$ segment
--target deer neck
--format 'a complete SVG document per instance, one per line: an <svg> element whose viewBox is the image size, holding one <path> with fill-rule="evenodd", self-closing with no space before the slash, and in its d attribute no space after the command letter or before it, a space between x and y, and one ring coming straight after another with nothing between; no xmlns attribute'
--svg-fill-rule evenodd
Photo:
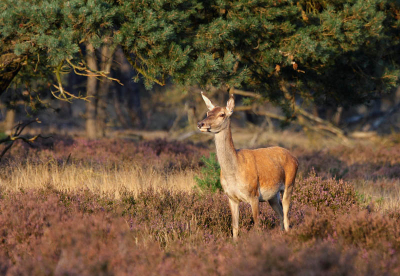
<svg viewBox="0 0 400 276"><path fill-rule="evenodd" d="M230 119L229 118L228 127L216 134L215 135L215 140L217 156L221 169L226 176L230 174L236 174L238 166L237 157L237 153L234 147L233 141L232 139Z"/></svg>

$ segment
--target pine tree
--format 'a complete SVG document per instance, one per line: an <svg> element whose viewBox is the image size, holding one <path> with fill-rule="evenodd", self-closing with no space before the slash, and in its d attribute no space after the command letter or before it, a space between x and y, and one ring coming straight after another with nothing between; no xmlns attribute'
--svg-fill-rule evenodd
<svg viewBox="0 0 400 276"><path fill-rule="evenodd" d="M228 85L258 92L266 99L282 104L294 96L322 103L341 105L360 103L388 91L399 84L400 2L395 0L221 0L149 0L145 1L79 0L62 1L24 0L3 0L0 4L0 94L4 92L16 75L24 74L33 76L39 72L45 74L58 68L77 66L84 61L84 44L89 43L99 50L103 45L120 45L132 66L149 87L154 83L163 84L169 79L182 85Z"/></svg>

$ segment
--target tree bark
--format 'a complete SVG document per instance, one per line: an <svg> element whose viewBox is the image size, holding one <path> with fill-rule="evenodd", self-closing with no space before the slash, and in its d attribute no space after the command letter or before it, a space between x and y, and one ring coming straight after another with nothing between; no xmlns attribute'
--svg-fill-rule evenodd
<svg viewBox="0 0 400 276"><path fill-rule="evenodd" d="M14 78L19 72L22 67L22 63L25 61L25 57L22 57L18 56L11 52L12 53L6 53L0 56L0 96L4 93Z"/></svg>
<svg viewBox="0 0 400 276"><path fill-rule="evenodd" d="M97 96L97 79L93 76L89 76L87 80L87 95L91 101L86 103L86 134L89 139L93 139L97 138L96 116ZM86 58L88 67L93 70L97 71L98 69L94 49L93 45L87 43L87 53Z"/></svg>
<svg viewBox="0 0 400 276"><path fill-rule="evenodd" d="M198 129L197 128L197 120L195 114L195 110L196 112L195 106L189 104L187 108L187 112L188 120L189 129L194 130Z"/></svg>
<svg viewBox="0 0 400 276"><path fill-rule="evenodd" d="M12 133L13 128L15 124L16 110L14 109L7 109L5 119L5 131L6 135L11 135Z"/></svg>
<svg viewBox="0 0 400 276"><path fill-rule="evenodd" d="M111 80L107 79L103 79L100 83L97 98L98 98L97 115L97 129L99 137L105 137L106 135L107 111L107 98L111 83ZM110 72L112 63L113 51L108 45L102 47L101 52L101 71L106 72Z"/></svg>
<svg viewBox="0 0 400 276"><path fill-rule="evenodd" d="M337 126L339 126L341 119L343 111L343 107L339 106L339 108L338 106L334 115L333 114L332 122Z"/></svg>

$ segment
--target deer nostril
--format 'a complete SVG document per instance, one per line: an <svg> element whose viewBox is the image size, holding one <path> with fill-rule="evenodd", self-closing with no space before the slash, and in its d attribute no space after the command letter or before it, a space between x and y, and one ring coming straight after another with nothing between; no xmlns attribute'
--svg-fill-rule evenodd
<svg viewBox="0 0 400 276"><path fill-rule="evenodd" d="M199 127L197 128L200 128L204 126L204 123L203 122L199 122L197 126Z"/></svg>

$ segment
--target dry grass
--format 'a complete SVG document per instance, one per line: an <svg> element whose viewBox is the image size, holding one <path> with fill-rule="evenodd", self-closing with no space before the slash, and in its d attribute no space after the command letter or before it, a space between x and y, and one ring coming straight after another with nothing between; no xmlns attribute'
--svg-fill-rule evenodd
<svg viewBox="0 0 400 276"><path fill-rule="evenodd" d="M50 186L58 190L67 192L87 189L98 194L119 198L121 192L133 192L135 195L150 188L156 191L165 190L191 192L195 184L194 179L195 171L188 169L184 171L179 170L171 172L160 172L153 168L144 168L134 163L126 162L117 167L94 167L84 166L80 164L70 164L62 166L52 163L48 164L35 164L28 162L25 164L18 164L5 168L0 169L0 185L4 190L13 191L31 189L42 189Z"/></svg>
<svg viewBox="0 0 400 276"><path fill-rule="evenodd" d="M381 178L383 179L371 180L358 180L352 181L352 183L359 195L359 201L365 205L372 205L378 210L384 211L388 211L400 208L400 179L393 179Z"/></svg>

